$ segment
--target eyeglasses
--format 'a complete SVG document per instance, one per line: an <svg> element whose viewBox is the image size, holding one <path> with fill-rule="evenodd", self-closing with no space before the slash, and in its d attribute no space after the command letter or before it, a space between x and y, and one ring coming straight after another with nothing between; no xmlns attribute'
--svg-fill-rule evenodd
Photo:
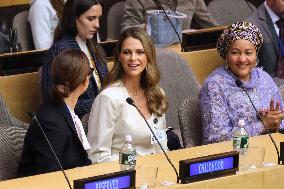
<svg viewBox="0 0 284 189"><path fill-rule="evenodd" d="M94 68L90 68L90 72L89 72L88 76L91 76L93 74L94 70Z"/></svg>

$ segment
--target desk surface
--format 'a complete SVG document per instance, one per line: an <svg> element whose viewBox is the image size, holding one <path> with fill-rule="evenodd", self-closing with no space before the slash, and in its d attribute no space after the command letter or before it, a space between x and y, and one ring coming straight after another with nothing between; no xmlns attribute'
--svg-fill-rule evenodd
<svg viewBox="0 0 284 189"><path fill-rule="evenodd" d="M30 3L30 0L1 0L0 5L0 7L14 6L17 5L25 5Z"/></svg>
<svg viewBox="0 0 284 189"><path fill-rule="evenodd" d="M168 187L171 188L207 189L218 188L225 189L229 188L256 189L265 189L280 188L284 188L284 183L282 182L284 173L284 166L274 165L276 166L260 168L252 171L241 172L236 175L218 178L184 185L180 184L175 184ZM52 173L44 174L35 176L5 181L0 182L0 188L3 189L51 189L68 188L68 187L61 172L54 172ZM174 165L178 168L178 161L181 160L228 151L232 151L232 142L223 142L220 143L190 148L169 152L168 154ZM118 162L96 164L89 166L67 170L66 172L71 182L75 179L84 178L107 173L114 172L119 170L119 166ZM150 155L142 157L138 157L137 166L142 165L154 165L159 167L158 180L161 181L175 181L175 174L163 155L159 154L157 155ZM276 163L277 159L275 150L268 136L261 136L250 138L250 146L261 147L266 148L265 157L265 162L271 162ZM277 145L280 141L284 141L284 135L278 134L273 134ZM278 176L282 174L282 178Z"/></svg>

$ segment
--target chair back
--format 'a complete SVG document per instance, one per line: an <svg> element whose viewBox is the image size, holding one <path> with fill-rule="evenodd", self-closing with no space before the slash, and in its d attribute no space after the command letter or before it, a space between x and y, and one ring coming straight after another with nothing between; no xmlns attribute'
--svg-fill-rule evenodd
<svg viewBox="0 0 284 189"><path fill-rule="evenodd" d="M166 114L167 127L172 127L179 130L180 128L178 118L178 108L181 103L186 97L191 96L197 96L200 89L200 86L197 81L191 69L185 60L179 55L176 52L164 49L157 49L157 63L161 73L161 78L160 83L168 99L169 104L169 108Z"/></svg>
<svg viewBox="0 0 284 189"><path fill-rule="evenodd" d="M247 1L245 0L211 0L207 6L208 7L208 11L212 14L213 18L221 25L229 25L235 22L239 21L243 21L253 13L256 9L256 7Z"/></svg>
<svg viewBox="0 0 284 189"><path fill-rule="evenodd" d="M184 147L189 147L201 145L202 141L202 125L201 114L198 102L198 98L199 97L195 96L193 97L189 97L184 100L181 104L178 109L178 113L181 132L181 136L183 141Z"/></svg>
<svg viewBox="0 0 284 189"><path fill-rule="evenodd" d="M0 181L3 180L11 179L16 178L17 174L18 163L19 163L21 157L26 131L28 125L18 120L11 115L1 95L0 97L0 147L1 145L0 152Z"/></svg>
<svg viewBox="0 0 284 189"><path fill-rule="evenodd" d="M14 127L10 126L12 127L7 127L1 128L0 126L0 147L1 145L0 152L0 181L3 180L12 179L17 177L17 170L18 166L21 156L23 148L25 133L26 135L26 130L22 128L16 127Z"/></svg>
<svg viewBox="0 0 284 189"><path fill-rule="evenodd" d="M34 49L34 45L30 25L28 21L28 10L27 10L17 13L13 19L13 28L17 29L18 38L18 42L22 44L21 45L23 51L32 50Z"/></svg>

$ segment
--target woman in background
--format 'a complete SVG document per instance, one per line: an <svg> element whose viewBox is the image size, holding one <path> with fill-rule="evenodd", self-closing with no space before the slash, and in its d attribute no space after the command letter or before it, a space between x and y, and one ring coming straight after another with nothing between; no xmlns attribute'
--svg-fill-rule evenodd
<svg viewBox="0 0 284 189"><path fill-rule="evenodd" d="M81 95L75 108L75 112L80 118L84 115L90 112L92 104L100 89L105 76L108 71L103 55L104 54L102 49L96 41L96 33L99 27L99 19L102 14L102 8L98 0L68 0L65 5L63 13L62 21L58 27L55 34L54 43L49 50L47 60L43 65L42 72L41 85L43 97L45 99L49 98L51 93L52 79L50 69L54 57L64 49L78 49L84 52L88 58L91 67L94 68L94 72L90 78L89 86L85 93Z"/></svg>
<svg viewBox="0 0 284 189"><path fill-rule="evenodd" d="M124 143L125 135L130 134L133 139L133 143L136 149L137 155L144 155L154 153L160 149L155 149L156 144L150 131L137 109L126 101L127 98L131 98L140 110L147 121L158 137L159 140L166 150L167 139L165 131L166 127L165 114L168 106L165 95L159 85L160 73L157 67L155 49L150 38L143 29L136 28L132 28L123 32L117 44L115 55L114 65L107 78L109 82L95 100L90 113L88 128L88 139L92 148L88 152L89 158L95 163L117 160L119 151Z"/></svg>
<svg viewBox="0 0 284 189"><path fill-rule="evenodd" d="M92 74L92 69L90 68L88 60L84 53L79 50L73 49L63 51L56 56L52 64L51 71L53 80L52 97L44 102L39 108L37 114L37 118L50 142L62 165L63 169L67 169L88 165L92 162L88 158L86 151L90 148L87 138L80 120L74 111L75 106L79 97L88 87L90 74ZM33 121L29 127L25 137L23 151L18 170L18 176L27 176L54 171L61 170L39 126L36 121Z"/></svg>
<svg viewBox="0 0 284 189"><path fill-rule="evenodd" d="M52 45L54 37L54 33L57 26L62 17L64 4L65 4L66 0L32 0L30 6L28 18L31 28L35 49L48 49Z"/></svg>
<svg viewBox="0 0 284 189"><path fill-rule="evenodd" d="M279 91L271 76L261 69L256 67L257 63L257 55L263 42L263 38L258 28L254 25L248 22L237 22L225 29L217 42L217 50L220 56L224 59L225 63L208 76L200 92L199 101L202 115L203 131L203 144L219 142L233 139L233 133L238 127L237 123L240 118L245 119L245 128L250 136L260 135L266 133L265 129L262 123L259 119L247 95L242 88L246 90L257 110L260 114L264 124L271 132L284 128L284 125L282 120L284 116L283 111L283 101ZM241 87L237 85L236 80L244 86Z"/></svg>

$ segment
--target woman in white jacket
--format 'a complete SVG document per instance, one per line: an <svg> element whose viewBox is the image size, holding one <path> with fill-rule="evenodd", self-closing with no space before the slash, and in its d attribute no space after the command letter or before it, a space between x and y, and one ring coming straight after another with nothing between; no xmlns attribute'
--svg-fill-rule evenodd
<svg viewBox="0 0 284 189"><path fill-rule="evenodd" d="M48 49L53 43L54 33L57 26L62 15L64 5L66 1L67 0L32 0L30 6L28 18L31 27L32 33L35 49Z"/></svg>
<svg viewBox="0 0 284 189"><path fill-rule="evenodd" d="M135 107L129 104L126 99L131 98L143 115L156 135L163 147L167 150L167 143L165 113L168 106L164 91L159 87L160 73L157 66L155 48L150 38L144 30L139 28L131 28L123 32L117 44L115 55L114 65L107 78L108 83L94 101L90 114L88 128L88 138L91 148L88 152L89 158L95 163L117 160L119 151L124 143L125 135L131 135L133 139L133 143L136 148L137 155L144 155L161 152L157 143L142 117Z"/></svg>

